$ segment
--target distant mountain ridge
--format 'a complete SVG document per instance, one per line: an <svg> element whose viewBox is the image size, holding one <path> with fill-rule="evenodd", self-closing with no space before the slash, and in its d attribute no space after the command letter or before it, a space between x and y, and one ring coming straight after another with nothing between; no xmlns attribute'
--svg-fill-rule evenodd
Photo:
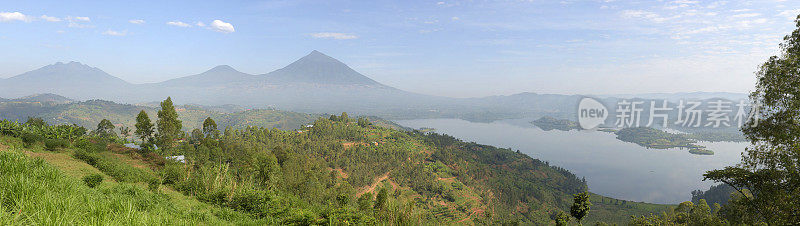
<svg viewBox="0 0 800 226"><path fill-rule="evenodd" d="M364 115L372 115L392 119L433 118L460 118L472 121L490 121L508 118L539 117L546 115L567 118L574 114L576 102L583 96L577 95L567 95L524 93L505 96L493 96L478 98L451 98L412 93L382 84L354 70L342 62L316 50L284 67L268 73L255 75L241 72L227 65L220 65L202 73L173 79L158 83L132 84L111 75L99 69L75 62L53 64L0 81L0 97L14 98L44 93L56 94L79 101L83 100L100 99L124 103L143 103L160 101L169 95L178 104L223 105L230 104L250 108L271 108L309 113L335 113L346 112Z"/></svg>

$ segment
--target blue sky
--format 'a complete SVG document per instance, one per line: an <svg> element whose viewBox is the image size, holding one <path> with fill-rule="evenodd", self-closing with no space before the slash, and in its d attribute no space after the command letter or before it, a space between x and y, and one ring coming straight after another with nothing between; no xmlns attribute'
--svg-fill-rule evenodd
<svg viewBox="0 0 800 226"><path fill-rule="evenodd" d="M800 2L775 0L745 1L625 1L619 0L505 1L298 1L3 1L0 7L0 77L9 77L60 61L79 61L134 83L155 82L202 72L217 65L226 64L246 73L261 74L280 68L315 49L340 60L377 81L409 91L445 96L464 97L511 94L521 92L576 94L599 94L709 91L749 92L755 84L754 72L759 64L775 53L782 37L794 29L793 19L800 11Z"/></svg>

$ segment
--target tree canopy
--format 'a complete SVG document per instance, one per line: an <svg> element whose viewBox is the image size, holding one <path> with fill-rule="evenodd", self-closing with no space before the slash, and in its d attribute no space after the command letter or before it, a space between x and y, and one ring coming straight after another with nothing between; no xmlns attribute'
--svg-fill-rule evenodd
<svg viewBox="0 0 800 226"><path fill-rule="evenodd" d="M170 147L174 140L180 137L182 133L182 124L175 109L172 101L170 97L169 97L160 104L161 108L157 113L158 118L157 123L157 128L158 132L159 140L161 147Z"/></svg>
<svg viewBox="0 0 800 226"><path fill-rule="evenodd" d="M136 119L135 130L134 134L138 137L144 142L151 141L154 130L153 125L149 117L146 112L143 110L138 113Z"/></svg>
<svg viewBox="0 0 800 226"><path fill-rule="evenodd" d="M751 112L752 116L742 131L751 142L751 146L743 153L741 163L719 170L713 170L706 173L704 178L732 185L740 194L741 198L723 207L723 211L746 210L739 212L746 215L735 219L733 223L753 224L757 222L763 222L773 225L781 225L800 224L800 172L800 101L800 41L800 18L795 20L797 29L785 37L780 47L782 51L780 55L771 57L762 65L757 73L758 80L755 91L749 96L753 102L762 104L759 110Z"/></svg>

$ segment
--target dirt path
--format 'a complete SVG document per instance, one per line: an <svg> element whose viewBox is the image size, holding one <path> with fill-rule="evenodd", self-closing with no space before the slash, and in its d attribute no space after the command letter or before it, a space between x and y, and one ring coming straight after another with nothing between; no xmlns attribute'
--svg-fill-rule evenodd
<svg viewBox="0 0 800 226"><path fill-rule="evenodd" d="M370 192L374 192L374 191L380 183L389 178L389 172L386 172L375 180L372 185L366 187L361 189L362 190L358 192L356 196L359 197L364 194Z"/></svg>

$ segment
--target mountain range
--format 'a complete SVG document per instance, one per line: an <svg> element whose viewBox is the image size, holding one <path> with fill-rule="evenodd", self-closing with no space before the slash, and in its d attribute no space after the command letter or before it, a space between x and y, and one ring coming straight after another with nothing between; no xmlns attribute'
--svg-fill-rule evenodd
<svg viewBox="0 0 800 226"><path fill-rule="evenodd" d="M342 62L317 51L313 51L307 55L282 68L265 74L255 75L244 73L226 65L217 66L205 72L157 83L132 84L109 74L97 68L75 62L53 64L0 81L0 97L15 98L45 93L57 94L75 100L103 99L123 103L145 103L163 100L169 95L176 103L185 104L214 105L236 104L247 108L271 108L310 113L332 113L347 112L364 115L371 115L394 119L445 117L466 119L472 121L489 121L508 118L535 117L542 115L552 115L563 118L573 116L580 95L567 95L524 93L505 96L494 96L479 98L451 98L412 93L382 84L354 70Z"/></svg>

